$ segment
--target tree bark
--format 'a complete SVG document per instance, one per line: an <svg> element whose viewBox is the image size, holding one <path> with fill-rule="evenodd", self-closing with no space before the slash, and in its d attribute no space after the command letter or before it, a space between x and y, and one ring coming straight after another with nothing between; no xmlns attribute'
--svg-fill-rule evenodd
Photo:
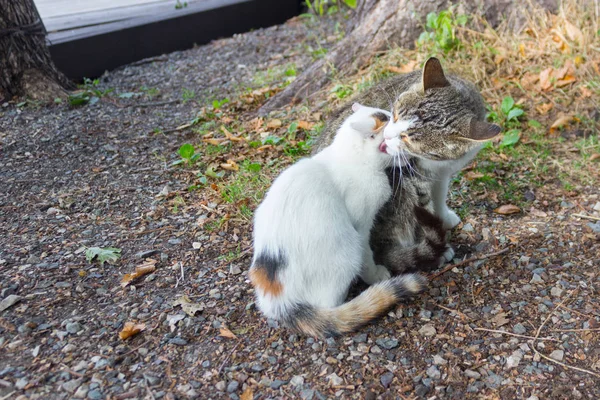
<svg viewBox="0 0 600 400"><path fill-rule="evenodd" d="M438 12L447 8L452 4L446 0L415 1L411 0L361 0L349 25L350 31L325 57L315 62L285 89L270 99L260 110L263 114L291 103L304 99L328 83L333 71L351 73L367 63L376 52L386 49L393 45L408 48L414 47L415 41L422 31L426 15L431 12ZM479 13L494 26L513 9L520 0L472 0L461 3L462 10L467 13ZM557 9L557 0L532 0L549 9Z"/></svg>
<svg viewBox="0 0 600 400"><path fill-rule="evenodd" d="M0 0L0 100L23 95L31 99L45 102L50 101L57 97L63 97L67 94L64 89L73 87L72 83L61 73L57 70L52 61L46 43L46 33L36 8L32 0Z"/></svg>

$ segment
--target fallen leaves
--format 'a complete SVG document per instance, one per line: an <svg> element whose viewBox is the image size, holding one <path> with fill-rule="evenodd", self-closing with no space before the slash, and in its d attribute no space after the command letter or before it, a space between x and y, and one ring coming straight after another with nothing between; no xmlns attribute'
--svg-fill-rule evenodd
<svg viewBox="0 0 600 400"><path fill-rule="evenodd" d="M540 72L539 76L540 88L544 91L549 91L555 88L561 88L577 81L575 74L575 66L571 60L567 60L564 66L558 70L552 67L547 68Z"/></svg>
<svg viewBox="0 0 600 400"><path fill-rule="evenodd" d="M282 125L282 121L279 119L274 119L267 122L267 128L272 129L277 129L281 127Z"/></svg>
<svg viewBox="0 0 600 400"><path fill-rule="evenodd" d="M252 400L253 398L253 392L251 388L249 387L248 386L240 396L240 400Z"/></svg>
<svg viewBox="0 0 600 400"><path fill-rule="evenodd" d="M204 305L192 302L190 298L186 295L182 295L182 296L175 300L172 304L174 306L181 306L181 308L188 316L194 317L196 313L204 310Z"/></svg>
<svg viewBox="0 0 600 400"><path fill-rule="evenodd" d="M108 248L92 247L87 249L85 255L88 262L91 262L95 259L100 262L100 266L107 262L110 264L114 264L120 258L121 254L121 249L117 248Z"/></svg>
<svg viewBox="0 0 600 400"><path fill-rule="evenodd" d="M138 334L146 329L146 325L142 323L143 324L138 324L131 322L126 322L122 330L119 334L119 336L121 340L125 340L129 338Z"/></svg>
<svg viewBox="0 0 600 400"><path fill-rule="evenodd" d="M227 338L236 339L237 339L237 336L227 328L223 327L224 328L220 328L220 332L219 336Z"/></svg>
<svg viewBox="0 0 600 400"><path fill-rule="evenodd" d="M495 209L494 212L498 214L504 215L508 215L517 213L521 212L521 209L517 206L510 204L506 204L508 205L503 205Z"/></svg>
<svg viewBox="0 0 600 400"><path fill-rule="evenodd" d="M574 119L575 118L571 115L560 115L552 124L549 129L549 132L552 134L571 123Z"/></svg>
<svg viewBox="0 0 600 400"><path fill-rule="evenodd" d="M495 327L500 327L510 322L508 318L507 319L507 314L503 312L498 314L491 320Z"/></svg>
<svg viewBox="0 0 600 400"><path fill-rule="evenodd" d="M124 275L121 281L121 286L124 287L128 286L132 281L138 278L153 272L156 270L156 265L157 261L153 259L147 259L144 263L136 267L135 272L128 274Z"/></svg>
<svg viewBox="0 0 600 400"><path fill-rule="evenodd" d="M464 174L465 179L469 180L469 181L481 178L485 176L483 173L479 172L472 171L468 171L468 172Z"/></svg>

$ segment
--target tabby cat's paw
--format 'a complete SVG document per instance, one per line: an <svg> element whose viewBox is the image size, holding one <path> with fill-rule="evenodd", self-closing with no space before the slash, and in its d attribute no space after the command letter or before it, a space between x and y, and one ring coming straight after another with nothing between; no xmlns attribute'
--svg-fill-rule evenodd
<svg viewBox="0 0 600 400"><path fill-rule="evenodd" d="M448 210L443 220L443 228L447 230L451 229L457 226L461 221L460 217L453 211L449 209Z"/></svg>
<svg viewBox="0 0 600 400"><path fill-rule="evenodd" d="M454 257L455 253L452 247L448 246L447 247L447 248L443 255L445 262L451 262Z"/></svg>

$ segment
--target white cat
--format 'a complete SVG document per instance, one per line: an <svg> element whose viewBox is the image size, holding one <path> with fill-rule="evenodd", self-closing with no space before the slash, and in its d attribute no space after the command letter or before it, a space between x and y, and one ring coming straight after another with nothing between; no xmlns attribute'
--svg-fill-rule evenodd
<svg viewBox="0 0 600 400"><path fill-rule="evenodd" d="M391 189L385 170L393 158L379 147L383 141L382 128L389 119L390 112L354 104L353 113L341 126L332 144L311 158L301 160L283 172L274 182L255 214L254 227L254 255L249 277L255 288L258 307L268 317L281 321L291 328L309 335L321 337L349 332L379 316L403 298L420 292L426 287L426 278L416 274L408 274L392 278L385 267L374 263L369 241L369 234L377 211L391 197ZM344 303L351 283L359 276L371 287L349 302Z"/></svg>

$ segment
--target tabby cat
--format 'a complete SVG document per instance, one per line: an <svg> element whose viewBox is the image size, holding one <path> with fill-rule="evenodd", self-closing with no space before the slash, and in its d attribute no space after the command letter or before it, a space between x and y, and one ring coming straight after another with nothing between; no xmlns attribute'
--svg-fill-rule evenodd
<svg viewBox="0 0 600 400"><path fill-rule="evenodd" d="M433 270L452 258L454 250L446 244L446 231L456 226L461 219L445 205L450 180L452 176L470 162L481 148L484 142L499 134L501 127L485 122L485 106L481 96L473 84L455 75L445 75L439 60L430 57L426 62L422 71L416 71L388 79L352 100L373 107L391 110L392 118L384 128L385 143L381 145L391 154L395 155L395 166L387 170L388 177L393 189L393 196L381 209L371 232L370 243L374 253L375 262L386 266L395 274L413 270ZM330 143L341 122L352 112L348 104L338 110L329 121L314 150L318 152Z"/></svg>

